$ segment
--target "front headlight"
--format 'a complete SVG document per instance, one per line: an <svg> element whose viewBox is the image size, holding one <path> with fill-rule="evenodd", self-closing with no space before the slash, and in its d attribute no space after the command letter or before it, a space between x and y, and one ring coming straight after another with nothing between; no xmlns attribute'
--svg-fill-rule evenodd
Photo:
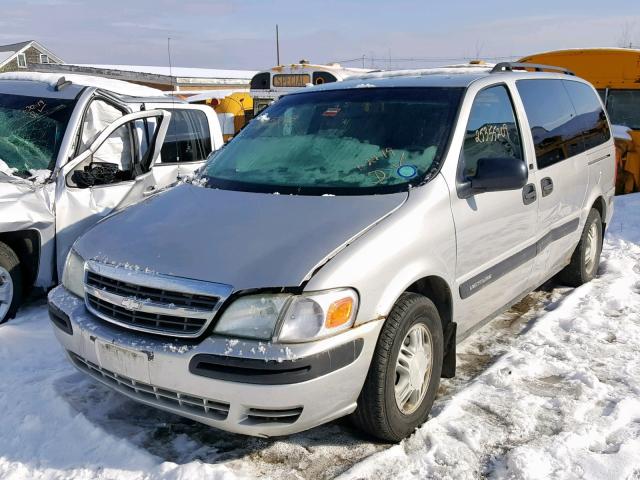
<svg viewBox="0 0 640 480"><path fill-rule="evenodd" d="M84 269L85 261L75 250L71 249L68 254L63 273L62 283L67 290L80 297L84 297Z"/></svg>
<svg viewBox="0 0 640 480"><path fill-rule="evenodd" d="M288 294L280 294L276 295L250 295L238 298L226 309L214 329L215 333L267 340L272 340L274 330L283 308L292 296Z"/></svg>
<svg viewBox="0 0 640 480"><path fill-rule="evenodd" d="M235 300L224 312L214 329L214 333L266 340L274 340L285 343L294 343L311 341L330 336L348 329L354 324L359 300L357 294L353 289L337 289L326 291L307 293L301 295L281 294L249 295Z"/></svg>

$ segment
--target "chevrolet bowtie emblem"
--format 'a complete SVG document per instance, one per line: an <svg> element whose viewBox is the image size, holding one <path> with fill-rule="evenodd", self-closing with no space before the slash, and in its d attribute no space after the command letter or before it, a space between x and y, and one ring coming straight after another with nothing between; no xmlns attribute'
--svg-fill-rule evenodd
<svg viewBox="0 0 640 480"><path fill-rule="evenodd" d="M142 303L138 301L134 298L126 298L122 300L121 304L126 310L135 311L139 310L142 306Z"/></svg>

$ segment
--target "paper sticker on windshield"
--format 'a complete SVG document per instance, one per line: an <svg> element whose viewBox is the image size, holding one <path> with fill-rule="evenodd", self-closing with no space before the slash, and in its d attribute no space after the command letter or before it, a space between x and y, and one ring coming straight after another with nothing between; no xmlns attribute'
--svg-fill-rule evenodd
<svg viewBox="0 0 640 480"><path fill-rule="evenodd" d="M330 107L325 110L322 115L326 117L334 117L339 113L341 109L338 107Z"/></svg>
<svg viewBox="0 0 640 480"><path fill-rule="evenodd" d="M412 165L402 165L404 166L400 166L397 170L397 173L400 177L407 178L407 179L415 177L417 174L417 167L416 167Z"/></svg>

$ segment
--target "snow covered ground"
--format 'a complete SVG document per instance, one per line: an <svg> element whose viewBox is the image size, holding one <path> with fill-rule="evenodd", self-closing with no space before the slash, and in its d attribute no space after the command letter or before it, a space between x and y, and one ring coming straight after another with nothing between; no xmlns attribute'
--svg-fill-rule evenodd
<svg viewBox="0 0 640 480"><path fill-rule="evenodd" d="M607 478L640 480L640 194L617 198L615 219L609 229L598 279L576 290L547 284L459 346L459 370L456 379L444 380L431 419L410 438L397 446L373 443L343 420L283 439L268 440L243 437L222 432L135 403L83 377L68 364L52 334L44 300L36 300L14 320L0 327L0 479L179 479L256 477L285 478L436 478Z"/></svg>

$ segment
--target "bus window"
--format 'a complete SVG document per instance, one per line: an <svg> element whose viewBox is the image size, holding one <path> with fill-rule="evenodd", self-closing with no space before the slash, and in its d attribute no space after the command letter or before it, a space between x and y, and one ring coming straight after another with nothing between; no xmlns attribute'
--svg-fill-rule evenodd
<svg viewBox="0 0 640 480"><path fill-rule="evenodd" d="M250 89L270 89L270 72L262 72L255 75L252 79L250 83Z"/></svg>
<svg viewBox="0 0 640 480"><path fill-rule="evenodd" d="M273 76L273 87L304 87L311 82L309 74L277 74Z"/></svg>
<svg viewBox="0 0 640 480"><path fill-rule="evenodd" d="M333 75L327 72L319 71L317 71L313 73L313 84L316 85L320 85L325 83L329 83L336 82L337 78Z"/></svg>

